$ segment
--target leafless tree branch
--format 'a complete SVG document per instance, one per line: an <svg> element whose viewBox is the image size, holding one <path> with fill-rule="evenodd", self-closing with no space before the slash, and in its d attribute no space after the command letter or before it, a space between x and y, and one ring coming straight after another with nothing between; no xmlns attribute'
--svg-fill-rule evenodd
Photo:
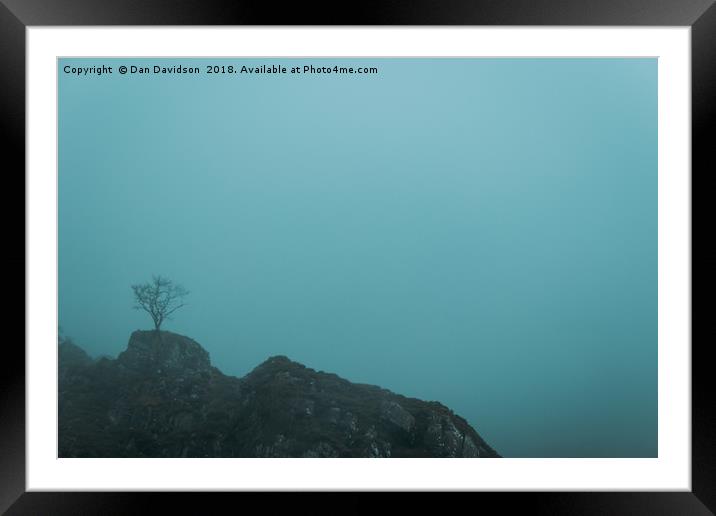
<svg viewBox="0 0 716 516"><path fill-rule="evenodd" d="M146 311L151 317L154 323L156 331L159 331L162 323L167 319L169 315L185 305L184 298L190 293L180 285L175 284L170 280L160 275L154 275L151 282L131 286L135 299L136 303L132 308Z"/></svg>

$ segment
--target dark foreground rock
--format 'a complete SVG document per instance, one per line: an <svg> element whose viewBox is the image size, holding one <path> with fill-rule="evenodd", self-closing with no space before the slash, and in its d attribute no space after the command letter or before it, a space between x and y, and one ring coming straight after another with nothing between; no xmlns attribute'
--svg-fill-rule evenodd
<svg viewBox="0 0 716 516"><path fill-rule="evenodd" d="M466 421L441 404L401 396L376 386L352 383L333 374L318 372L281 356L269 358L243 378L227 376L211 365L208 353L192 339L169 332L137 331L132 334L127 349L116 359L93 360L80 348L69 342L59 344L59 457L499 457Z"/></svg>

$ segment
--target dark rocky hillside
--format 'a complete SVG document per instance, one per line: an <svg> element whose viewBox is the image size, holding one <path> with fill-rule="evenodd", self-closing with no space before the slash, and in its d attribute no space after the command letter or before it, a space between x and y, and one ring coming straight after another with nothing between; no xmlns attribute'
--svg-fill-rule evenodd
<svg viewBox="0 0 716 516"><path fill-rule="evenodd" d="M227 376L211 365L208 354L195 340L169 332L137 331L131 335L127 349L115 359L101 358L94 361L80 348L68 341L61 343L59 351L59 457L499 457L466 421L441 404L401 396L376 386L352 383L333 374L313 370L282 356L271 357L243 378Z"/></svg>

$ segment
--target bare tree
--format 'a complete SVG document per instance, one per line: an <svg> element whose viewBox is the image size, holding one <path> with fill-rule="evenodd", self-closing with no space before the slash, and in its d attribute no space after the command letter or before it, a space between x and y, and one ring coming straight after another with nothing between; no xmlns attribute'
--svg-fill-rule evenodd
<svg viewBox="0 0 716 516"><path fill-rule="evenodd" d="M144 310L151 316L155 326L155 331L159 331L162 323L174 312L185 305L184 299L189 293L180 285L175 284L170 280L159 275L155 275L150 283L132 285L132 289L137 303L133 308Z"/></svg>

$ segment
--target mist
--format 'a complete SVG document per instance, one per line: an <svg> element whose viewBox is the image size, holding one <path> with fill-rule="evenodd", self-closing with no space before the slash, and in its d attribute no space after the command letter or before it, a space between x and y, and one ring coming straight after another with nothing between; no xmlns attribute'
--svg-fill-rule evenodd
<svg viewBox="0 0 716 516"><path fill-rule="evenodd" d="M188 289L187 303L162 328L196 339L209 352L213 364L226 374L243 376L269 357L282 354L309 367L420 399L440 401L463 417L504 457L656 457L657 451L657 59L374 59L296 59L300 64L378 67L376 75L121 75L81 76L59 73L59 142L58 199L59 319L62 330L91 355L116 357L126 347L131 331L154 327L146 312L135 310L131 287L161 273ZM173 60L105 60L146 67L209 64L292 64L293 59ZM84 59L60 59L58 66L88 66Z"/></svg>

